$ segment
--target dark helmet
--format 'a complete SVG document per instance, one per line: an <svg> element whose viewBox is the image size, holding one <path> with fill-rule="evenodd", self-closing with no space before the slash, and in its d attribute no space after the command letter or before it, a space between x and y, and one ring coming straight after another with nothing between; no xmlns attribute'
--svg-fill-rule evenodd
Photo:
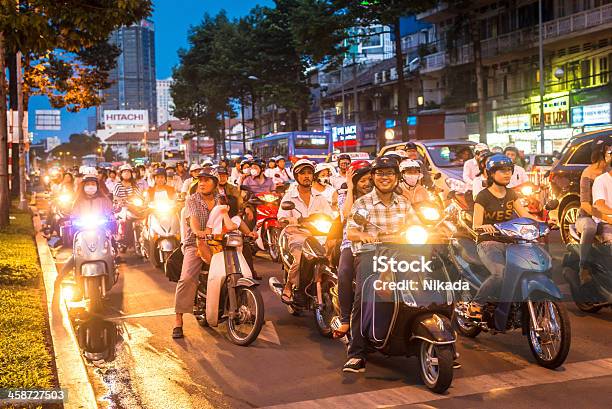
<svg viewBox="0 0 612 409"><path fill-rule="evenodd" d="M514 165L511 159L506 156L502 154L494 154L487 158L486 162L485 167L489 175L492 175L496 171L502 168L509 168L513 169Z"/></svg>
<svg viewBox="0 0 612 409"><path fill-rule="evenodd" d="M358 182L360 178L371 171L371 167L369 161L365 160L358 160L351 163L350 168L353 172L352 182L354 186Z"/></svg>
<svg viewBox="0 0 612 409"><path fill-rule="evenodd" d="M339 162L341 160L349 160L347 161L351 162L351 158L350 155L344 153L337 156L337 162Z"/></svg>
<svg viewBox="0 0 612 409"><path fill-rule="evenodd" d="M404 148L404 150L415 150L417 149L417 145L413 142L407 142Z"/></svg>
<svg viewBox="0 0 612 409"><path fill-rule="evenodd" d="M197 179L204 178L208 178L213 179L217 184L219 180L218 178L218 174L216 170L212 168L203 168L205 169L201 169L197 175Z"/></svg>
<svg viewBox="0 0 612 409"><path fill-rule="evenodd" d="M518 157L519 152L517 148L513 146L509 146L504 149L504 154L505 154L510 151L514 152Z"/></svg>
<svg viewBox="0 0 612 409"><path fill-rule="evenodd" d="M260 159L256 159L251 162L251 165L255 165L260 167L262 170L266 168L266 166L264 162Z"/></svg>
<svg viewBox="0 0 612 409"><path fill-rule="evenodd" d="M162 176L167 177L167 172L165 168L164 168L161 167L156 169L153 175L156 176Z"/></svg>
<svg viewBox="0 0 612 409"><path fill-rule="evenodd" d="M379 169L392 169L399 174L399 165L398 161L394 158L389 156L382 156L384 157L379 157L375 159L371 166L371 171L372 173Z"/></svg>

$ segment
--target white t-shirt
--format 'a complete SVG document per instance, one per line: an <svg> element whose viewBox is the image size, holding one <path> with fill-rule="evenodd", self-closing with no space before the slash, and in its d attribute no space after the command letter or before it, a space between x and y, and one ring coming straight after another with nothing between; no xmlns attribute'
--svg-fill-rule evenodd
<svg viewBox="0 0 612 409"><path fill-rule="evenodd" d="M479 193L487 187L483 187L484 177L481 175L475 177L472 182L472 192L474 200L475 200L478 194Z"/></svg>
<svg viewBox="0 0 612 409"><path fill-rule="evenodd" d="M526 173L525 169L520 166L516 165L514 165L514 171L510 182L507 187L511 188L522 185L524 183L528 182L529 180L527 173Z"/></svg>
<svg viewBox="0 0 612 409"><path fill-rule="evenodd" d="M595 204L598 200L603 200L608 207L612 207L612 177L608 171L595 178L592 189L593 203ZM601 220L597 218L593 217L596 222L600 222Z"/></svg>
<svg viewBox="0 0 612 409"><path fill-rule="evenodd" d="M342 184L345 183L346 183L346 176L343 176L339 174L332 176L330 179L332 185L335 190L337 190L341 189Z"/></svg>
<svg viewBox="0 0 612 409"><path fill-rule="evenodd" d="M191 176L184 181L183 182L181 189L181 193L188 193L189 188L193 180L193 179Z"/></svg>
<svg viewBox="0 0 612 409"><path fill-rule="evenodd" d="M464 182L470 186L473 180L480 172L476 158L468 159L464 164L463 171L463 178Z"/></svg>

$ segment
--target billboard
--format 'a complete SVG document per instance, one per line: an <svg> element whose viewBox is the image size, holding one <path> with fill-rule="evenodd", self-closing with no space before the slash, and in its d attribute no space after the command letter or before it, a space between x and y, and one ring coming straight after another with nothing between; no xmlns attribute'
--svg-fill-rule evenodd
<svg viewBox="0 0 612 409"><path fill-rule="evenodd" d="M148 128L149 123L147 110L105 110L103 120L106 129L121 127L131 127Z"/></svg>
<svg viewBox="0 0 612 409"><path fill-rule="evenodd" d="M61 130L60 110L35 110L35 130Z"/></svg>
<svg viewBox="0 0 612 409"><path fill-rule="evenodd" d="M604 103L600 104L574 107L572 109L572 126L596 125L607 124L611 122L611 103Z"/></svg>

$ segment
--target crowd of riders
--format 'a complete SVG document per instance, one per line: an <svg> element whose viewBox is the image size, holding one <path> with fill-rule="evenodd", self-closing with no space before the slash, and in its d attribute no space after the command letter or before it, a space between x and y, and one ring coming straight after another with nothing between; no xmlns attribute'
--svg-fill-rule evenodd
<svg viewBox="0 0 612 409"><path fill-rule="evenodd" d="M116 168L83 167L69 169L51 168L48 189L54 197L65 193L73 195L72 213L94 210L115 219L124 217L125 204L134 198L140 198L145 204L160 198L184 201L181 212L181 243L184 256L181 273L176 289L173 338L183 338L183 314L193 312L193 302L202 265L210 261L210 252L203 240L211 231L209 220L214 209L218 207L224 231L238 230L255 239L258 234L254 224L256 209L244 200L250 193L282 192L280 203L293 202L291 210L280 208L276 217L287 224L286 235L293 260L281 299L290 306L293 296L292 287L299 284L301 249L306 238L302 230L293 227L302 218L315 214L328 214L341 228L332 230L326 245L331 256L336 252L341 327L334 329L334 337L350 336L347 361L342 370L348 372L361 372L365 370L368 346L359 327L361 287L356 273L363 262L358 250L362 245L378 241L381 231L393 231L398 219L415 220L413 209L421 203L431 201L440 192L415 143L409 142L403 147L372 160L352 160L348 154L339 154L333 163L315 163L306 157L289 161L285 157L257 158L247 154L239 159L175 164L157 163L134 166L126 164ZM473 229L481 231L477 243L478 255L490 273L470 306L470 314L475 317L482 315L482 305L497 292L504 275L506 244L491 239L496 224L518 217L535 218L525 207L514 188L527 182L527 173L517 162L521 156L513 146L495 154L484 144L479 144L456 161L462 166L465 191L473 204ZM589 250L596 234L612 241L612 140L609 136L593 142L592 165L585 169L580 180L581 209L576 225L581 234L580 281L589 282ZM357 223L353 216L361 209L366 210L370 217L368 225ZM68 263L62 274L67 274L74 264ZM116 226L110 232L117 235Z"/></svg>

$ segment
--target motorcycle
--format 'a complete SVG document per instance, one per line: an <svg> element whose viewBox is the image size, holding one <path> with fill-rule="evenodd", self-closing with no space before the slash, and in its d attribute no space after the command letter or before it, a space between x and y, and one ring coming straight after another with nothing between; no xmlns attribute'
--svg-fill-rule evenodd
<svg viewBox="0 0 612 409"><path fill-rule="evenodd" d="M579 276L580 248L580 244L568 244L566 253L563 260L563 276L570 286L572 297L576 305L581 311L589 313L595 313L605 307L612 308L612 253L610 244L605 244L596 236L590 255L590 263L591 281L581 286ZM569 229L570 236L575 239L576 243L580 243L580 235L577 231L574 224L570 224Z"/></svg>
<svg viewBox="0 0 612 409"><path fill-rule="evenodd" d="M223 249L213 255L209 266L204 265L202 273L199 277L199 283L195 299L195 310L194 314L199 324L204 327L208 326L217 327L220 323L225 322L230 341L236 345L247 346L256 340L264 323L264 306L262 297L258 289L258 282L253 279L251 271L244 257L239 249L243 244L242 235L237 232L231 232L223 235L208 235L207 241L211 248L219 248Z"/></svg>
<svg viewBox="0 0 612 409"><path fill-rule="evenodd" d="M269 285L273 293L280 298L288 276L294 258L290 251L287 235L287 229L298 229L304 233L310 235L303 243L299 269L299 284L293 290L293 302L286 307L292 315L300 315L302 311L307 310L313 311L314 319L318 330L321 335L328 338L332 336L331 320L334 314L334 308L330 291L337 283L337 276L327 257L326 251L323 245L332 226L332 218L323 214L314 214L307 217L300 217L297 225L288 225L280 232L279 239L280 258L284 273L284 278L282 283L275 277L269 278ZM296 205L292 202L283 202L280 207L285 210L294 210Z"/></svg>
<svg viewBox="0 0 612 409"><path fill-rule="evenodd" d="M279 255L278 239L281 229L277 219L278 207L281 197L278 193L258 193L251 195L247 203L255 208L256 212L256 223L255 228L258 233L258 237L255 241L258 251L267 251L273 261L278 262L280 254Z"/></svg>
<svg viewBox="0 0 612 409"><path fill-rule="evenodd" d="M435 208L423 207L423 214L418 217L427 219L430 225L414 224L401 233L382 232L380 228L369 221L369 212L364 209L357 210L352 219L361 226L372 225L380 231L378 242L362 246L360 252L372 252L380 261L382 257L400 259L399 266L403 261L410 265L418 260L430 260L432 266L431 273L425 269L418 271L410 269L407 276L401 277L402 270L387 269L379 270L373 267L373 274L369 274L362 282L361 313L360 327L361 333L375 350L387 356L418 356L420 376L425 385L435 393L442 393L450 387L453 377L453 363L456 355L455 348L457 337L450 319L453 309L453 291L447 288L429 288L427 282L451 282L435 245L440 243L437 229L441 222L433 220L441 217ZM383 283L396 284L385 289Z"/></svg>
<svg viewBox="0 0 612 409"><path fill-rule="evenodd" d="M74 194L68 191L63 191L51 200L50 216L54 219L50 221L48 230L49 234L55 231L57 232L62 241L62 245L67 248L72 247L73 233L70 221L70 214L74 200Z"/></svg>
<svg viewBox="0 0 612 409"><path fill-rule="evenodd" d="M140 243L140 238L142 229L142 225L141 221L144 217L144 202L142 198L138 197L133 197L124 201L117 215L118 223L118 241L120 251L124 253L130 245L134 245L136 255L141 256L143 255Z"/></svg>
<svg viewBox="0 0 612 409"><path fill-rule="evenodd" d="M111 235L106 226L110 221L97 215L87 215L73 221L72 224L76 230L74 238L73 251L75 266L75 279L77 291L73 290L70 299L75 300L84 299L89 301L89 312L96 312L102 309L102 300L117 281L119 274L115 264L115 251L112 245Z"/></svg>
<svg viewBox="0 0 612 409"><path fill-rule="evenodd" d="M469 289L462 294L461 301L457 301L453 317L453 321L461 334L471 338L475 337L482 331L496 333L521 328L523 335L527 336L531 351L538 364L552 370L563 364L569 352L571 341L571 328L568 314L564 306L560 303L562 296L559 289L549 276L552 265L551 256L536 242L549 234L550 227L545 223L525 218L518 218L505 222L494 224L498 232L492 237L509 244L506 250L506 262L505 275L499 302L487 302L483 308L482 320L468 315L469 303L489 274L479 258L474 244L468 245L468 237L454 237L449 246L450 258L460 279L469 282Z"/></svg>
<svg viewBox="0 0 612 409"><path fill-rule="evenodd" d="M150 211L147 217L146 228L142 229L140 240L140 246L144 257L148 259L155 268L162 268L167 259L180 244L180 226L175 202L165 199L156 199L148 205Z"/></svg>

